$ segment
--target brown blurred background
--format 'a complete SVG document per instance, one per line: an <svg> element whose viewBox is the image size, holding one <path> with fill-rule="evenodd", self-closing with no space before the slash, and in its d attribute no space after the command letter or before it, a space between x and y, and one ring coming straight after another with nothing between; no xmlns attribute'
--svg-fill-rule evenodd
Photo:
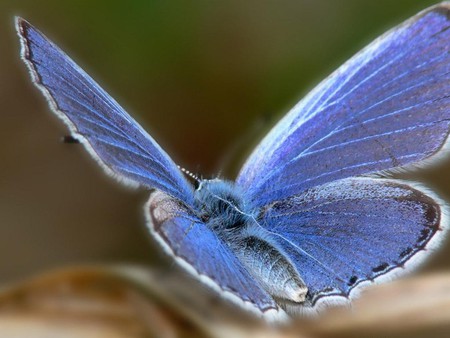
<svg viewBox="0 0 450 338"><path fill-rule="evenodd" d="M172 1L86 1L28 0L10 1L0 0L0 282L10 282L50 268L88 262L123 262L157 264L163 257L151 241L145 229L142 208L148 193L128 191L104 175L80 145L61 144L60 138L68 133L62 123L51 114L42 96L32 85L24 66L19 59L19 46L13 25L13 15L23 16L57 43L86 70L144 126L181 166L206 177L217 174L221 163L232 158L220 173L232 179L245 156L270 127L313 86L366 44L388 29L435 2L431 1L350 0L342 1ZM421 171L413 176L434 189L445 199L450 200L450 158L438 167ZM446 241L441 249L423 269L430 271L449 270L450 242Z"/></svg>

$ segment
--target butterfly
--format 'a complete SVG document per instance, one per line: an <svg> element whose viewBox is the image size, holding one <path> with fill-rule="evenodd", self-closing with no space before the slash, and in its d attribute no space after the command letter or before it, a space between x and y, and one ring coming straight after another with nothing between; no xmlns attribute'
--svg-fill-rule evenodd
<svg viewBox="0 0 450 338"><path fill-rule="evenodd" d="M125 183L148 188L150 195L145 211L149 232L176 262L226 299L270 320L282 319L288 314L308 313L354 298L362 287L371 283L389 280L414 268L441 242L448 224L447 207L433 192L414 182L393 179L391 173L435 163L446 154L450 125L450 3L442 3L424 11L380 37L352 58L321 83L291 110L264 138L245 162L235 181L220 179L196 179L196 187L155 141L131 116L69 57L23 18L16 18L16 27L21 43L21 54L35 84L46 97L51 109L70 128L71 139L80 141L107 173Z"/></svg>

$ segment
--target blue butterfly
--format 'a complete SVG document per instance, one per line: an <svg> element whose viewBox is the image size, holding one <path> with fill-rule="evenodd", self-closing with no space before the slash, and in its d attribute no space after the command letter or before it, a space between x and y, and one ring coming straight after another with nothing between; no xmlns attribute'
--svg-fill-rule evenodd
<svg viewBox="0 0 450 338"><path fill-rule="evenodd" d="M81 142L107 173L123 182L151 189L151 194L145 208L149 232L175 261L225 298L267 318L281 318L289 314L315 311L329 305L352 299L364 285L389 279L413 269L442 241L448 222L446 204L433 193L416 183L387 178L393 172L434 163L445 154L450 126L450 3L444 3L425 10L379 38L351 59L319 85L287 114L262 141L247 160L235 181L201 179L196 189L162 148L92 79L63 52L24 19L17 18L16 23L24 60L36 85L46 97L52 110L67 124L73 137Z"/></svg>

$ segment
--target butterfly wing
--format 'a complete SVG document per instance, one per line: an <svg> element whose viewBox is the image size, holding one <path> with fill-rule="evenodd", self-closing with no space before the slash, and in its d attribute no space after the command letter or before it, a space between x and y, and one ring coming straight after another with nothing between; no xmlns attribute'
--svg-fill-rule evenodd
<svg viewBox="0 0 450 338"><path fill-rule="evenodd" d="M43 92L47 98L53 111L66 122L75 138L82 141L90 152L103 166L109 173L131 182L157 189L152 195L145 209L151 233L176 260L189 271L228 298L251 310L269 317L283 317L284 313L270 296L258 284L229 250L185 205L191 205L193 195L190 187L176 166L168 156L158 145L124 110L63 52L43 35L23 19L17 18L17 28L22 44L22 56L30 70L36 84Z"/></svg>
<svg viewBox="0 0 450 338"><path fill-rule="evenodd" d="M315 89L288 113L263 140L246 162L236 180L257 207L294 195L309 188L343 178L378 172L406 166L429 159L434 159L445 146L450 126L450 35L449 4L445 3L426 10L379 38L351 59Z"/></svg>
<svg viewBox="0 0 450 338"><path fill-rule="evenodd" d="M196 216L178 201L159 191L154 191L151 196L145 208L149 229L153 235L168 253L175 258L177 262L195 276L230 300L260 315L262 314L268 318L275 319L281 319L285 315L272 298L247 271L226 245Z"/></svg>
<svg viewBox="0 0 450 338"><path fill-rule="evenodd" d="M281 249L297 268L308 289L307 299L300 310L331 303L338 297L351 297L358 288L366 281L381 281L405 272L419 263L429 251L436 247L442 238L444 227L448 223L442 205L436 197L430 197L430 193L417 186L413 187L409 183L395 180L364 178L348 178L309 189L303 193L275 203L266 209L260 223L271 235Z"/></svg>
<svg viewBox="0 0 450 338"><path fill-rule="evenodd" d="M117 178L128 183L160 189L188 203L192 201L192 189L172 160L159 146L116 101L112 98L90 77L63 52L36 29L23 19L17 17L16 24L22 47L22 57L29 69L34 82L47 98L51 108L69 127L72 135L83 143L90 153L102 166L108 173Z"/></svg>
<svg viewBox="0 0 450 338"><path fill-rule="evenodd" d="M426 160L433 160L446 146L450 125L450 4L444 3L426 10L378 39L354 57L322 83L288 113L260 144L246 162L237 179L254 207L261 212L258 222L279 249L294 265L308 288L307 301L300 307L296 304L284 304L289 311L306 311L353 296L360 287L367 282L384 280L407 271L421 261L441 240L447 224L445 205L432 193L412 183L359 176L380 173L397 168L404 168Z"/></svg>

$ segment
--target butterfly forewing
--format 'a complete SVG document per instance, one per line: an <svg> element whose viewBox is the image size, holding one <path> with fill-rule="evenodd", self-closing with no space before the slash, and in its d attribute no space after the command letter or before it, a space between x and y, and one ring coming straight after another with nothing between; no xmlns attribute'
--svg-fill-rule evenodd
<svg viewBox="0 0 450 338"><path fill-rule="evenodd" d="M316 88L287 115L279 123L255 150L241 170L237 182L246 189L255 206L262 206L274 201L298 194L305 189L343 178L373 173L410 165L430 158L443 148L447 140L450 123L450 35L449 4L442 4L420 14L378 39L354 57Z"/></svg>
<svg viewBox="0 0 450 338"><path fill-rule="evenodd" d="M192 201L192 189L177 167L169 157L149 135L138 125L136 121L121 108L117 102L113 99L91 78L64 53L41 33L23 19L17 17L16 24L22 47L22 56L28 67L35 83L46 96L53 111L66 122L75 138L82 140L89 151L102 165L106 171L119 179L135 184L160 189L188 203Z"/></svg>

